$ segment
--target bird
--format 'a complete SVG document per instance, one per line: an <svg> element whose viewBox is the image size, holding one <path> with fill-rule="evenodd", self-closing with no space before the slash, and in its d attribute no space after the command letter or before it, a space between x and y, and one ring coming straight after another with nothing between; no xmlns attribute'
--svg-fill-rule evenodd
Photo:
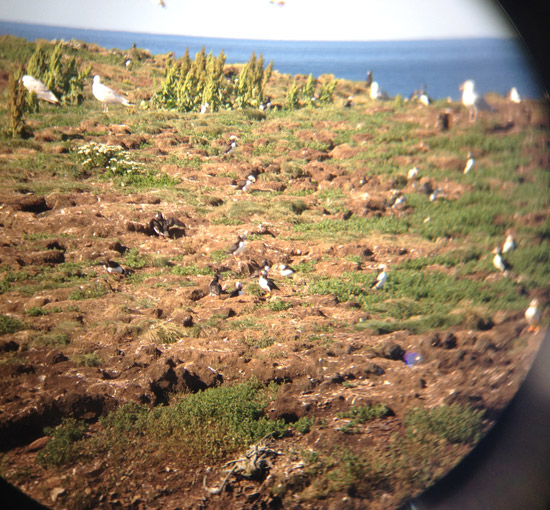
<svg viewBox="0 0 550 510"><path fill-rule="evenodd" d="M466 174L474 167L475 161L472 152L468 152L466 165L465 166L463 172L465 174Z"/></svg>
<svg viewBox="0 0 550 510"><path fill-rule="evenodd" d="M271 295L272 292L276 290L280 290L274 282L268 276L269 267L267 265L262 272L259 278L259 285L262 290L266 291L267 295Z"/></svg>
<svg viewBox="0 0 550 510"><path fill-rule="evenodd" d="M429 196L430 203L431 202L435 202L440 194L441 194L441 190L437 189L436 189L432 191L432 192Z"/></svg>
<svg viewBox="0 0 550 510"><path fill-rule="evenodd" d="M517 104L521 103L521 98L518 91L516 87L512 87L508 94L508 97L510 101Z"/></svg>
<svg viewBox="0 0 550 510"><path fill-rule="evenodd" d="M114 261L110 260L106 260L106 262L102 264L103 267L108 273L113 274L125 275L127 273L126 271L121 265Z"/></svg>
<svg viewBox="0 0 550 510"><path fill-rule="evenodd" d="M373 82L373 74L371 70L368 70L367 72L365 84L367 88L370 88Z"/></svg>
<svg viewBox="0 0 550 510"><path fill-rule="evenodd" d="M210 112L210 104L207 102L206 102L201 105L200 114L205 114Z"/></svg>
<svg viewBox="0 0 550 510"><path fill-rule="evenodd" d="M389 98L388 94L384 91L380 89L378 82L374 81L373 81L370 88L370 98L374 100L379 99L387 99Z"/></svg>
<svg viewBox="0 0 550 510"><path fill-rule="evenodd" d="M344 107L349 108L351 108L353 105L353 96L349 95L344 103Z"/></svg>
<svg viewBox="0 0 550 510"><path fill-rule="evenodd" d="M222 294L222 288L219 282L219 278L220 278L219 274L215 274L214 278L212 280L209 284L209 295L214 297L219 296Z"/></svg>
<svg viewBox="0 0 550 510"><path fill-rule="evenodd" d="M279 272L282 277L292 277L295 275L296 271L291 267L285 264L279 264Z"/></svg>
<svg viewBox="0 0 550 510"><path fill-rule="evenodd" d="M229 294L229 298L232 298L244 295L244 292L242 284L240 281L237 281L235 285L235 289Z"/></svg>
<svg viewBox="0 0 550 510"><path fill-rule="evenodd" d="M171 237L170 229L175 227L180 229L180 236L183 229L183 235L185 235L185 224L179 220L175 218L165 218L162 213L159 211L155 213L155 217L151 220L149 226L150 230L154 232L157 236L166 237Z"/></svg>
<svg viewBox="0 0 550 510"><path fill-rule="evenodd" d="M237 141L236 143L237 138L235 135L231 135L229 139L229 142L226 148L223 153L223 157L231 154L237 147Z"/></svg>
<svg viewBox="0 0 550 510"><path fill-rule="evenodd" d="M462 92L462 104L469 109L469 121L474 122L477 120L478 110L489 110L493 111L493 109L485 100L482 96L478 95L475 89L475 84L473 80L469 79L464 82L459 88Z"/></svg>
<svg viewBox="0 0 550 510"><path fill-rule="evenodd" d="M274 238L275 238L275 234L274 234L269 230L268 226L262 223L259 223L256 232L253 232L257 235L268 235Z"/></svg>
<svg viewBox="0 0 550 510"><path fill-rule="evenodd" d="M127 99L110 88L101 83L101 79L99 75L95 75L93 78L92 91L95 98L103 104L103 111L107 113L109 104L122 104L128 106L132 105Z"/></svg>
<svg viewBox="0 0 550 510"><path fill-rule="evenodd" d="M418 168L415 166L408 171L408 180L410 181L414 180L418 178L419 172Z"/></svg>
<svg viewBox="0 0 550 510"><path fill-rule="evenodd" d="M385 284L387 279L386 266L387 265L381 264L379 267L379 274L378 274L376 279L370 287L376 290L380 290Z"/></svg>
<svg viewBox="0 0 550 510"><path fill-rule="evenodd" d="M511 265L502 257L502 253L501 248L497 247L492 251L495 255L493 259L493 265L506 276L507 276L510 269L511 269Z"/></svg>
<svg viewBox="0 0 550 510"><path fill-rule="evenodd" d="M24 75L21 79L24 87L31 93L35 93L38 98L53 104L59 104L59 101L55 94L48 89L44 83L37 79L29 75Z"/></svg>
<svg viewBox="0 0 550 510"><path fill-rule="evenodd" d="M537 298L531 300L529 307L526 310L524 315L529 325L528 331L533 331L538 332L539 327L539 323L541 319L541 311L539 307L539 302Z"/></svg>
<svg viewBox="0 0 550 510"><path fill-rule="evenodd" d="M271 98L268 96L261 104L260 102L259 109L261 111L268 111L271 107Z"/></svg>
<svg viewBox="0 0 550 510"><path fill-rule="evenodd" d="M397 197L392 206L392 208L397 209L403 209L406 205L406 197L403 195L401 195Z"/></svg>
<svg viewBox="0 0 550 510"><path fill-rule="evenodd" d="M232 255L238 258L238 255L240 255L244 249L245 245L246 234L241 235L243 236L237 236L237 240L234 244L230 246L226 253L230 255Z"/></svg>
<svg viewBox="0 0 550 510"><path fill-rule="evenodd" d="M516 248L516 244L512 234L508 233L502 248L502 253L507 253L514 250Z"/></svg>

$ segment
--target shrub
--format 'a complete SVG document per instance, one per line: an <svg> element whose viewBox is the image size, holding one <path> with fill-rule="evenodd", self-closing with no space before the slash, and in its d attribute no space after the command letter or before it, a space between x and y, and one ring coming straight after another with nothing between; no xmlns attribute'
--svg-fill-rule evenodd
<svg viewBox="0 0 550 510"><path fill-rule="evenodd" d="M37 462L44 467L57 466L57 467L71 463L80 456L80 450L76 442L82 439L88 428L85 423L76 421L74 418L67 418L56 428L52 428L48 427L44 429L44 434L52 436L42 451L37 454Z"/></svg>
<svg viewBox="0 0 550 510"><path fill-rule="evenodd" d="M25 329L25 325L19 320L5 315L0 315L0 335L2 335L16 332L20 330Z"/></svg>

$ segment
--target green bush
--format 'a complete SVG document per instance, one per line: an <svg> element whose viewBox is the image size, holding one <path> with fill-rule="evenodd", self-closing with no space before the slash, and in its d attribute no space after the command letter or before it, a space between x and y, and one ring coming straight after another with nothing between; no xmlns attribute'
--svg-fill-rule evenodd
<svg viewBox="0 0 550 510"><path fill-rule="evenodd" d="M0 314L0 335L2 335L16 332L20 330L25 329L25 325L19 320L15 318Z"/></svg>
<svg viewBox="0 0 550 510"><path fill-rule="evenodd" d="M39 452L36 459L38 463L44 467L49 467L54 466L59 467L70 463L78 459L82 451L77 443L83 438L88 428L85 423L76 421L74 418L68 418L63 420L62 424L55 428L48 427L43 430L46 435L52 436L42 451Z"/></svg>

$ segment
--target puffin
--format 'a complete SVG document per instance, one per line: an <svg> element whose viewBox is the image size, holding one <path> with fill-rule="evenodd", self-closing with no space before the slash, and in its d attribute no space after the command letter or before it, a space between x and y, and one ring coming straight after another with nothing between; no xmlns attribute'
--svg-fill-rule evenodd
<svg viewBox="0 0 550 510"><path fill-rule="evenodd" d="M226 253L229 255L233 255L233 256L237 257L241 254L244 249L245 245L246 234L243 234L243 236L237 236L237 240L234 244L230 246Z"/></svg>
<svg viewBox="0 0 550 510"><path fill-rule="evenodd" d="M376 279L371 286L371 289L380 290L385 284L387 280L386 265L382 263L379 267L379 274L378 274Z"/></svg>
<svg viewBox="0 0 550 510"><path fill-rule="evenodd" d="M508 233L502 248L502 253L507 253L516 249L516 244L512 234Z"/></svg>
<svg viewBox="0 0 550 510"><path fill-rule="evenodd" d="M528 331L533 331L538 332L539 328L539 324L541 319L541 311L539 307L539 302L537 298L531 300L529 307L526 310L524 315L527 322L529 324Z"/></svg>
<svg viewBox="0 0 550 510"><path fill-rule="evenodd" d="M267 295L271 295L272 292L276 290L280 290L274 282L268 276L269 267L267 265L262 272L259 278L259 285L262 290L266 291Z"/></svg>
<svg viewBox="0 0 550 510"><path fill-rule="evenodd" d="M285 264L279 264L279 272L282 277L292 277L295 275L296 271L291 267Z"/></svg>
<svg viewBox="0 0 550 510"><path fill-rule="evenodd" d="M493 261L493 265L507 277L509 271L512 267L502 256L502 251L499 247L497 247L491 252L495 254Z"/></svg>
<svg viewBox="0 0 550 510"><path fill-rule="evenodd" d="M237 281L235 285L235 289L229 294L229 298L239 297L240 296L244 295L244 292L242 283L239 281Z"/></svg>
<svg viewBox="0 0 550 510"><path fill-rule="evenodd" d="M103 267L108 273L113 274L126 275L126 271L121 265L116 262L112 260L106 260L106 262L102 264Z"/></svg>
<svg viewBox="0 0 550 510"><path fill-rule="evenodd" d="M466 165L465 166L463 172L465 174L469 173L472 168L474 167L475 161L472 152L468 152Z"/></svg>
<svg viewBox="0 0 550 510"><path fill-rule="evenodd" d="M237 138L235 135L231 135L229 139L229 142L227 146L222 155L227 156L234 152L234 151L237 147L237 141L236 143Z"/></svg>

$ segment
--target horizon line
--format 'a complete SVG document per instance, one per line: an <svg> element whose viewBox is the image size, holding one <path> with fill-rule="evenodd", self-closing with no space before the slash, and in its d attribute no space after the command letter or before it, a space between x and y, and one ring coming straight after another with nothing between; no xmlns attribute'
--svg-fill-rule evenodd
<svg viewBox="0 0 550 510"><path fill-rule="evenodd" d="M281 42L339 42L343 43L366 42L400 42L433 41L470 40L483 39L490 39L511 40L518 39L517 34L503 35L456 36L448 37L441 37L435 36L423 38L418 37L412 38L365 39L293 39L271 38L233 37L228 36L220 37L204 35L197 35L157 32L137 31L122 29L81 27L72 25L60 25L44 23L9 20L0 18L0 23L9 23L22 25L54 28L71 29L86 31L122 33L143 35L164 36L170 36L187 38L250 41ZM1 35L16 35L14 34L0 34Z"/></svg>

